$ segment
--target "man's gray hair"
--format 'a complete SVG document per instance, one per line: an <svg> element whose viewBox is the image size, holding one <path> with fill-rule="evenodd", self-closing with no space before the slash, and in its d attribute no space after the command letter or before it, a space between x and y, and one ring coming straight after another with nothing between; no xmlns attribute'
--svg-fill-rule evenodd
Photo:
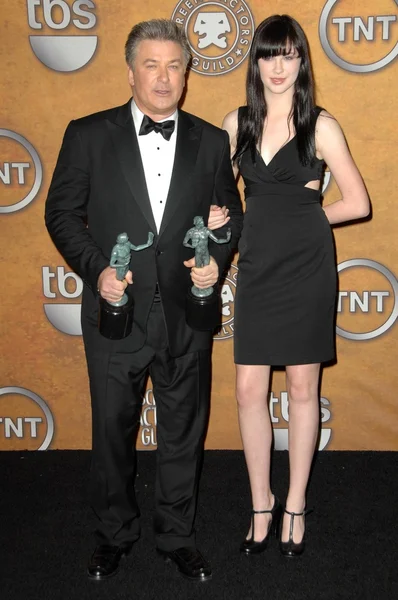
<svg viewBox="0 0 398 600"><path fill-rule="evenodd" d="M170 41L174 42L180 45L182 49L186 67L192 58L191 52L187 38L183 29L173 21L165 19L154 19L141 22L135 25L130 32L125 45L125 56L127 64L131 67L133 67L136 56L138 44L142 41L147 40Z"/></svg>

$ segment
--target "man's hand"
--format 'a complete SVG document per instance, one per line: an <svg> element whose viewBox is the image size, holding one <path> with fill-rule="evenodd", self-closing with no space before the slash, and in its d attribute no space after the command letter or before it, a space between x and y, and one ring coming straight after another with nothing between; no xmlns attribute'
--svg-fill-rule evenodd
<svg viewBox="0 0 398 600"><path fill-rule="evenodd" d="M116 269L111 267L106 267L101 273L97 282L99 294L108 302L119 302L123 295L124 291L128 284L133 284L132 272L129 269L123 281L119 281L116 277Z"/></svg>
<svg viewBox="0 0 398 600"><path fill-rule="evenodd" d="M218 266L214 258L210 255L210 261L209 265L202 267L195 267L195 258L183 262L186 267L191 269L191 280L195 286L201 289L207 288L215 285L218 280L219 276L219 271Z"/></svg>
<svg viewBox="0 0 398 600"><path fill-rule="evenodd" d="M208 225L207 225L210 230L214 230L224 226L231 219L228 215L229 211L226 206L220 207L217 205L211 205L209 214Z"/></svg>

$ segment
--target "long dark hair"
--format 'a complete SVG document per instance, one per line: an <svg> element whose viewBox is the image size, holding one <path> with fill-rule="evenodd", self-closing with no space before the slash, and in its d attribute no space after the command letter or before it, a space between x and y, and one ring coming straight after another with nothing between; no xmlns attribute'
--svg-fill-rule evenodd
<svg viewBox="0 0 398 600"><path fill-rule="evenodd" d="M274 15L264 20L257 28L255 32L250 52L246 84L247 109L243 111L239 119L236 151L233 157L234 162L239 162L244 152L250 150L253 162L255 162L256 150L261 144L264 121L267 115L267 107L264 95L264 88L258 64L259 59L289 54L291 50L296 50L301 60L298 76L295 85L292 108L288 118L288 123L293 118L293 125L296 133L300 161L304 165L309 165L315 160L315 150L314 85L310 60L308 43L304 31L296 20L287 15Z"/></svg>

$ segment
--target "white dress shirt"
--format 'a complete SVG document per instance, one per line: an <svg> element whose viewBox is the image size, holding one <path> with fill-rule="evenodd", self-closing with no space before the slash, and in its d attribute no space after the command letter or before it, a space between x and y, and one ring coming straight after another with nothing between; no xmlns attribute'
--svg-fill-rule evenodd
<svg viewBox="0 0 398 600"><path fill-rule="evenodd" d="M157 133L153 131L148 134L139 136L139 132L144 115L132 98L131 109L139 146L144 171L148 193L157 230L159 232L169 189L174 162L177 134L178 112L177 111L162 121L175 120L175 129L169 141L165 140L161 133Z"/></svg>

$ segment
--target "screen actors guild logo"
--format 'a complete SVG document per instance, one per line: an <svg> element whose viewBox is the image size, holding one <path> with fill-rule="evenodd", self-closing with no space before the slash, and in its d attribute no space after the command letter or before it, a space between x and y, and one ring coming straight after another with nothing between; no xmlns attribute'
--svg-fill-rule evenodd
<svg viewBox="0 0 398 600"><path fill-rule="evenodd" d="M237 278L238 276L238 269L236 265L232 264L224 280L221 291L222 311L222 322L221 327L214 336L214 340L225 340L233 337L234 333L234 304Z"/></svg>
<svg viewBox="0 0 398 600"><path fill-rule="evenodd" d="M227 38L223 34L231 32L231 27L229 23L227 14L225 12L221 13L218 12L214 13L198 13L194 27L194 33L197 33L199 37L198 48L200 49L204 49L213 44L219 48L224 49L227 47Z"/></svg>
<svg viewBox="0 0 398 600"><path fill-rule="evenodd" d="M43 176L43 171L41 162L37 152L30 142L21 135L15 132L5 129L0 129L1 156L7 156L8 160L0 162L0 186L3 205L0 205L0 213L10 213L18 211L24 208L35 199L40 189ZM19 195L15 203L15 194ZM34 170L34 176L31 168L33 164Z"/></svg>
<svg viewBox="0 0 398 600"><path fill-rule="evenodd" d="M70 72L75 71L83 67L92 59L97 47L97 36L89 35L30 35L29 40L33 51L37 58L46 66L55 71L62 72ZM66 0L27 0L27 13L29 27L34 30L42 30L45 24L50 30L61 31L69 27L73 30L91 30L96 24L96 16L88 9L95 9L95 4L90 0L75 0L70 7Z"/></svg>
<svg viewBox="0 0 398 600"><path fill-rule="evenodd" d="M364 13L368 4L371 11L376 5L378 13L385 10L384 14L372 14L365 16L352 15L353 10L345 0L327 0L321 14L319 24L319 37L324 50L330 60L343 69L353 73L370 73L383 68L393 61L398 56L398 43L395 35L398 17L397 12L398 0L384 0L380 2L363 2L359 3L356 11Z"/></svg>
<svg viewBox="0 0 398 600"><path fill-rule="evenodd" d="M193 55L191 69L197 73L207 75L219 75L224 74L240 66L248 54L251 45L254 29L253 17L249 8L244 0L224 0L224 2L211 0L203 0L198 7L196 0L180 0L171 17L176 23L184 27Z"/></svg>
<svg viewBox="0 0 398 600"><path fill-rule="evenodd" d="M157 428L157 413L155 397L154 398L153 390L149 388L145 393L142 404L142 408L140 420L139 443L144 449L155 449L157 445L156 426Z"/></svg>
<svg viewBox="0 0 398 600"><path fill-rule="evenodd" d="M0 389L0 450L16 449L23 450L27 449L44 450L48 449L52 441L54 433L54 420L50 409L45 401L39 396L33 392L21 387L4 387ZM28 407L25 399L29 400Z"/></svg>

